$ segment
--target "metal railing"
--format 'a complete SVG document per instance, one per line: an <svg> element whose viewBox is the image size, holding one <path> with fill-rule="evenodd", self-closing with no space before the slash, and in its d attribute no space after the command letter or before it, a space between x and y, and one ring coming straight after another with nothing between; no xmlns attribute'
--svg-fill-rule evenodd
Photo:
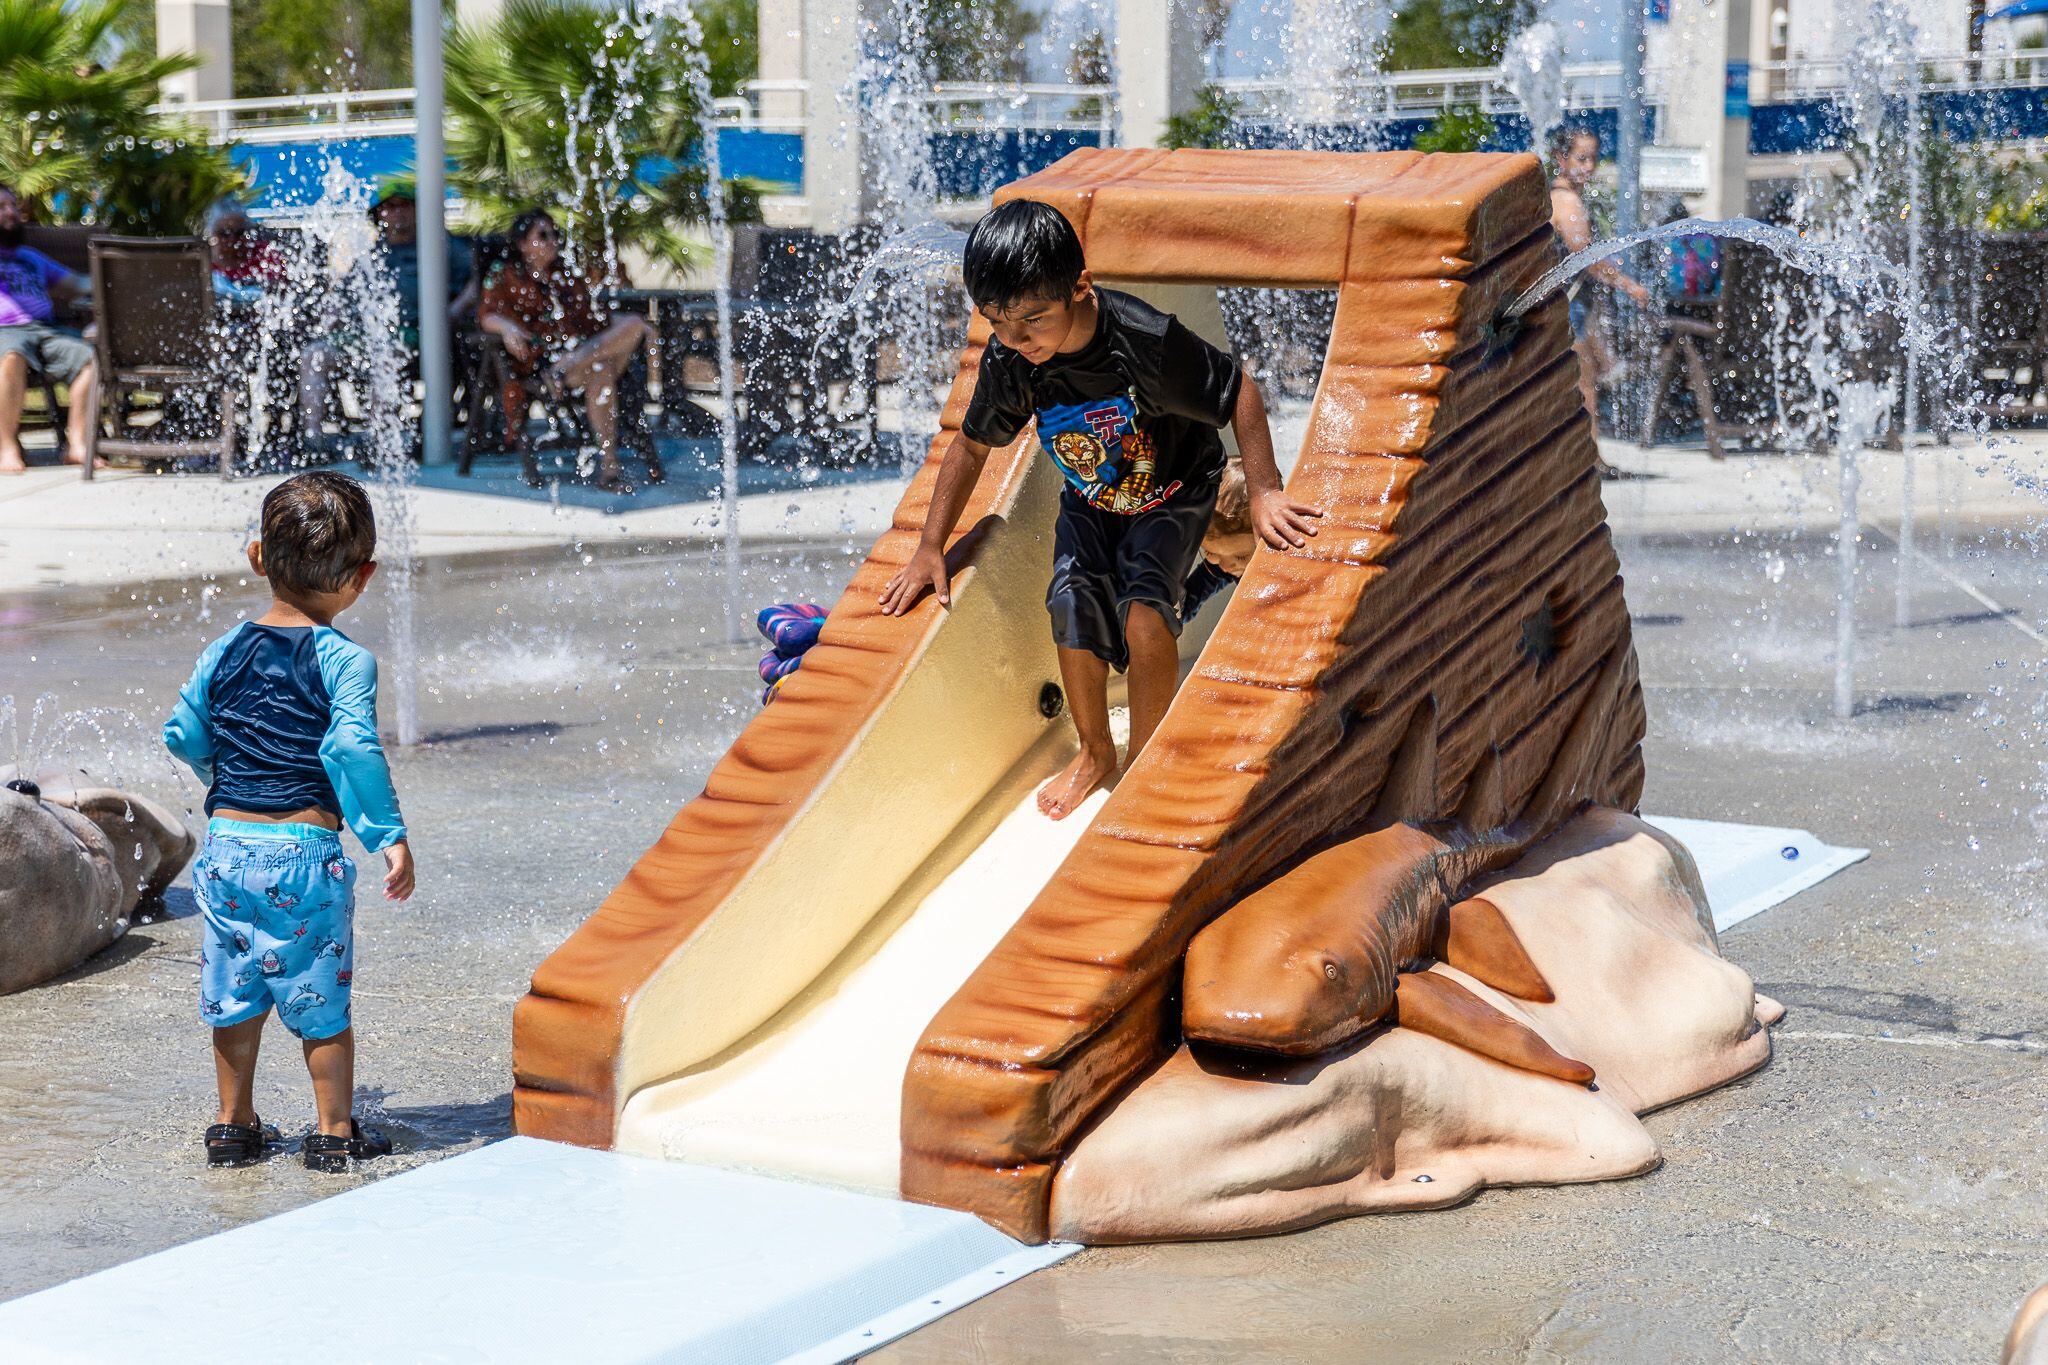
<svg viewBox="0 0 2048 1365"><path fill-rule="evenodd" d="M159 108L192 117L213 139L270 142L316 137L407 135L414 129L413 93L409 88L165 104ZM942 82L914 98L928 108L934 127L952 130L1093 131L1106 143L1114 137L1117 102L1115 87L1067 84ZM1489 113L1513 113L1520 108L1493 68L1389 73L1315 92L1328 107L1380 119L1434 115L1451 106L1474 105ZM810 94L807 81L757 80L746 83L740 94L714 101L721 126L748 130L802 132ZM1276 118L1299 106L1301 87L1278 79L1228 78L1218 83L1250 119ZM1618 62L1565 67L1567 109L1612 107L1619 102L1620 70ZM1652 72L1649 98L1661 99L1661 77Z"/></svg>
<svg viewBox="0 0 2048 1365"><path fill-rule="evenodd" d="M1993 52L1900 55L1896 64L1918 68L1922 91L2038 88L2048 85L2048 50L2030 49ZM1851 60L1845 57L1804 58L1758 63L1752 74L1753 87L1766 92L1772 100L1822 98L1843 92L1851 84Z"/></svg>
<svg viewBox="0 0 2048 1365"><path fill-rule="evenodd" d="M414 129L413 91L408 88L365 91L341 91L307 95L163 103L156 110L189 117L217 141L263 142L292 140L312 129L338 137L410 134Z"/></svg>
<svg viewBox="0 0 2048 1365"><path fill-rule="evenodd" d="M1281 78L1224 78L1216 84L1239 105L1240 116L1255 120L1285 118L1308 103L1341 110L1350 116L1385 120L1434 116L1454 107L1475 107L1490 115L1522 112L1519 102L1502 81L1499 67L1382 72L1359 80L1310 89ZM1618 62L1571 64L1563 68L1566 110L1617 107L1621 96L1621 68ZM1667 83L1664 73L1654 69L1645 74L1646 100L1661 102Z"/></svg>
<svg viewBox="0 0 2048 1365"><path fill-rule="evenodd" d="M297 140L312 134L334 137L410 135L415 129L414 92L410 87L367 91L324 92L318 94L202 101L169 101L155 106L156 112L184 116L196 123L214 140L259 143ZM779 131L801 131L802 119L761 117L756 98L738 95L713 101L721 125ZM800 95L802 82L757 82L766 90L794 88Z"/></svg>

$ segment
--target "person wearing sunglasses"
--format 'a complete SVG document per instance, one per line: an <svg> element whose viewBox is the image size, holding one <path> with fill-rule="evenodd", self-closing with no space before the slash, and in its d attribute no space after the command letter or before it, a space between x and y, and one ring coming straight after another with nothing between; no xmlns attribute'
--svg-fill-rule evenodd
<svg viewBox="0 0 2048 1365"><path fill-rule="evenodd" d="M523 436L524 417L533 385L557 396L580 392L591 430L598 440L600 461L597 486L608 491L631 491L618 461L618 380L653 335L645 320L631 314L609 317L593 296L590 285L564 262L560 230L546 211L534 208L516 217L510 231L512 249L486 280L479 309L479 326L503 342L509 362L504 389L508 441L518 442ZM647 481L658 482L663 478L659 457L648 450Z"/></svg>

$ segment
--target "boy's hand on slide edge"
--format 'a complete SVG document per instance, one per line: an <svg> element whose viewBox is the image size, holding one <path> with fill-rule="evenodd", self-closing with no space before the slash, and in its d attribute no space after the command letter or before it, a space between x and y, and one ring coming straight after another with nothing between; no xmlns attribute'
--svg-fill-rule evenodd
<svg viewBox="0 0 2048 1365"><path fill-rule="evenodd" d="M409 899L413 892L415 883L415 870L408 843L401 841L386 848L383 852L387 867L383 887L386 900L403 902Z"/></svg>
<svg viewBox="0 0 2048 1365"><path fill-rule="evenodd" d="M1325 515L1320 508L1291 500L1282 489L1254 495L1251 501L1252 521L1260 540L1275 551L1301 547L1318 532L1317 521Z"/></svg>
<svg viewBox="0 0 2048 1365"><path fill-rule="evenodd" d="M938 551L921 547L907 564L894 575L885 586L879 600L884 613L891 616L907 613L925 589L929 587L943 607L950 607L950 590L948 569L943 554Z"/></svg>

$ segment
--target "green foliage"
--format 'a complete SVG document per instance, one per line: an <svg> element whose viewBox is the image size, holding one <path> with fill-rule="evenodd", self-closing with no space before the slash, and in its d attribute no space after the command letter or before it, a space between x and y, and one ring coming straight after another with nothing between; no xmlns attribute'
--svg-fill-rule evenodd
<svg viewBox="0 0 2048 1365"><path fill-rule="evenodd" d="M1419 152L1476 152L1483 149L1494 130L1491 118L1477 105L1457 105L1445 109L1430 126L1415 137L1412 148Z"/></svg>
<svg viewBox="0 0 2048 1365"><path fill-rule="evenodd" d="M245 97L352 89L398 88L411 85L410 0L233 0L235 92ZM707 0L694 8L703 31L714 96L730 96L758 73L758 0ZM131 8L147 11L147 0L132 0ZM617 8L607 0L603 9Z"/></svg>
<svg viewBox="0 0 2048 1365"><path fill-rule="evenodd" d="M758 0L706 0L693 6L702 31L712 91L715 97L724 98L737 95L745 83L756 78L759 72Z"/></svg>
<svg viewBox="0 0 2048 1365"><path fill-rule="evenodd" d="M1381 65L1387 71L1450 69L1497 65L1510 38L1534 21L1541 7L1538 0L1408 0L1396 13L1388 29Z"/></svg>
<svg viewBox="0 0 2048 1365"><path fill-rule="evenodd" d="M1205 84L1197 93L1196 104L1186 112L1169 116L1165 121L1160 143L1167 148L1199 147L1212 148L1231 146L1234 122L1240 110L1240 102L1215 84Z"/></svg>
<svg viewBox="0 0 2048 1365"><path fill-rule="evenodd" d="M186 122L149 113L162 79L197 65L189 56L161 58L122 39L123 0L0 0L0 179L15 185L43 221L88 222L135 234L173 234L193 230L212 202L246 189L246 177L232 164L226 148L211 146Z"/></svg>
<svg viewBox="0 0 2048 1365"><path fill-rule="evenodd" d="M699 141L698 101L691 84L684 35L670 19L630 21L610 11L538 0L515 0L488 26L457 26L446 43L446 122L451 186L461 194L477 227L497 231L528 206L549 208L585 262L613 259L608 247L636 247L683 269L699 264L705 252L679 229L707 218L703 171L683 165ZM733 222L758 219L760 186L728 180L728 208Z"/></svg>
<svg viewBox="0 0 2048 1365"><path fill-rule="evenodd" d="M241 97L299 94L345 89L379 89L410 86L410 0L232 0L233 90Z"/></svg>
<svg viewBox="0 0 2048 1365"><path fill-rule="evenodd" d="M1043 17L1017 0L937 0L927 5L926 29L934 79L947 82L972 81L1022 81L1029 72L1024 43L1039 31Z"/></svg>

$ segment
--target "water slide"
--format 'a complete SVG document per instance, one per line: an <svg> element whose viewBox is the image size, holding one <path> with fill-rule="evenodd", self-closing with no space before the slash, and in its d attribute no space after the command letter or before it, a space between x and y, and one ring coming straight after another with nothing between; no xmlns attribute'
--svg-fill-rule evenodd
<svg viewBox="0 0 2048 1365"><path fill-rule="evenodd" d="M1049 821L1036 809L1035 791L1072 757L1077 747L1070 722L1052 705L1058 670L1042 600L1058 474L1027 437L1005 458L1013 494L996 519L982 521L968 570L956 580L953 616L928 642L914 670L944 685L914 690L871 718L883 736L860 744L862 754L836 781L882 828L865 836L825 824L846 818L826 793L809 825L826 842L854 834L846 885L810 887L819 932L844 943L835 956L749 1033L675 1076L638 1090L625 1101L612 1144L619 1151L804 1180L894 1198L899 1192L902 1080L926 1025L1008 932L1096 818L1108 795L1099 791L1066 821ZM1174 314L1215 344L1229 348L1215 287L1107 280ZM1181 637L1184 668L1191 666L1230 595L1214 597ZM1127 737L1120 678L1112 678L1112 725L1120 742ZM836 643L848 604L842 604L823 644ZM974 693L981 688L1003 697L1002 714ZM928 741L940 740L952 753L933 755ZM963 408L948 406L948 430ZM1005 769L994 765L1022 745Z"/></svg>
<svg viewBox="0 0 2048 1365"><path fill-rule="evenodd" d="M1001 193L1052 202L1075 224L1098 277L1138 291L1220 341L1217 284L1335 289L1337 306L1323 373L1288 487L1329 512L1321 536L1286 555L1260 550L1232 600L1183 642L1186 679L1151 746L1116 790L1057 826L1037 817L1029 797L1070 752L1042 603L1057 476L1026 438L992 456L951 547L954 604L882 617L877 594L915 546L941 457L968 401L987 328L976 320L929 456L804 662L617 889L538 970L515 1015L515 1123L520 1133L965 1209L1024 1242L1240 1235L1371 1209L1451 1203L1486 1185L1610 1178L1646 1170L1657 1150L1635 1115L1760 1066L1775 1010L1718 954L1700 877L1680 843L1635 819L1644 720L1627 617L1561 300L1511 321L1504 308L1557 257L1541 168L1528 157L1085 149Z"/></svg>

